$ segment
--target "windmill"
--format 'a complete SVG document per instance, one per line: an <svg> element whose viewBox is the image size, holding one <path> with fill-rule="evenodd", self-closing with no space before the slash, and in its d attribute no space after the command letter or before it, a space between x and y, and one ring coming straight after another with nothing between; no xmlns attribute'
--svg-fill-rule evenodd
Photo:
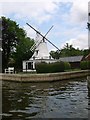
<svg viewBox="0 0 90 120"><path fill-rule="evenodd" d="M60 51L58 47L51 42L51 41L46 38L47 35L53 27L53 26L49 29L45 35L41 34L40 32L30 25L31 24L25 23L36 32L36 38L35 42L31 48L30 50L32 50L30 51L34 53L32 57L28 60L27 61L23 61L23 72L34 71L35 69L35 63L40 62L48 62L46 63L51 62L55 62L55 60L51 58L47 47L47 42L48 42L52 45L58 50Z"/></svg>
<svg viewBox="0 0 90 120"><path fill-rule="evenodd" d="M30 27L35 31L37 36L36 35L36 40L34 44L31 48L30 50L33 52L34 52L34 53L31 59L33 58L38 59L49 59L50 57L47 47L47 42L45 41L47 41L57 49L59 50L59 48L49 40L46 38L47 35L53 27L53 26L49 29L45 35L43 35L37 30L29 24L27 22L26 24Z"/></svg>

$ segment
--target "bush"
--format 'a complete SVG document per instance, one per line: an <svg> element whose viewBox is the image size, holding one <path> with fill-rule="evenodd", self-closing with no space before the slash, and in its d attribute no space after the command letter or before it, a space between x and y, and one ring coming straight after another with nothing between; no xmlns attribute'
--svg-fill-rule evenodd
<svg viewBox="0 0 90 120"><path fill-rule="evenodd" d="M83 70L87 69L87 61L81 61L80 66L81 69Z"/></svg>
<svg viewBox="0 0 90 120"><path fill-rule="evenodd" d="M87 62L88 69L90 69L90 61Z"/></svg>
<svg viewBox="0 0 90 120"><path fill-rule="evenodd" d="M50 73L59 72L63 72L65 67L64 64L64 62L59 62L51 63L47 63L43 62L45 63L36 63L36 69L37 73Z"/></svg>
<svg viewBox="0 0 90 120"><path fill-rule="evenodd" d="M35 67L38 74L39 73L47 73L48 72L47 69L47 63L43 62L39 63L36 63Z"/></svg>
<svg viewBox="0 0 90 120"><path fill-rule="evenodd" d="M90 69L90 61L81 61L80 66L82 70Z"/></svg>
<svg viewBox="0 0 90 120"><path fill-rule="evenodd" d="M67 70L71 69L71 64L68 62L64 62L65 70Z"/></svg>
<svg viewBox="0 0 90 120"><path fill-rule="evenodd" d="M51 71L50 70L51 73L58 72L63 72L64 70L64 62L56 62L54 63L50 63L50 69Z"/></svg>

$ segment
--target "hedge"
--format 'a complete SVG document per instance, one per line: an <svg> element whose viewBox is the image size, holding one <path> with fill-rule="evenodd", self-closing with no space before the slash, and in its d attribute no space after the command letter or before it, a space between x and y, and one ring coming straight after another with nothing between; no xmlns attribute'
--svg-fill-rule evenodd
<svg viewBox="0 0 90 120"><path fill-rule="evenodd" d="M83 70L90 69L90 61L81 61L80 66L81 69Z"/></svg>
<svg viewBox="0 0 90 120"><path fill-rule="evenodd" d="M48 72L47 67L47 63L43 62L39 63L36 63L35 67L36 65L35 69L36 67L36 72L39 73L47 73Z"/></svg>
<svg viewBox="0 0 90 120"><path fill-rule="evenodd" d="M56 62L54 63L50 63L48 67L51 69L50 70L49 72L53 73L56 72L63 72L64 70L64 62ZM51 67L49 67L49 66L50 66Z"/></svg>
<svg viewBox="0 0 90 120"><path fill-rule="evenodd" d="M70 64L65 62L60 61L60 62L48 63L42 62L40 63L36 63L35 68L36 68L36 72L39 73L51 73L60 72L64 72L66 70L71 68Z"/></svg>
<svg viewBox="0 0 90 120"><path fill-rule="evenodd" d="M64 62L65 70L67 70L71 69L71 64L68 62Z"/></svg>

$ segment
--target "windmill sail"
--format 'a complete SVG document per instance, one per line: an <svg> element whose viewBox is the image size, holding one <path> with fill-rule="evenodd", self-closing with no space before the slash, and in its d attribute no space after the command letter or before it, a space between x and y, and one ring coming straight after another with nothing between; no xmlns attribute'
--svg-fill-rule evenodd
<svg viewBox="0 0 90 120"><path fill-rule="evenodd" d="M46 35L49 33L53 26L51 27L45 35L43 35L33 27L27 23L27 25L33 29L36 33L36 36L35 43L31 48L30 50L35 53L33 55L28 61L23 61L23 71L35 70L35 63L38 62L43 62L41 61L48 62L52 62L53 58L51 58L51 57L48 50L47 45L47 41L51 44L56 48L59 50L58 47L57 47L51 42L46 38Z"/></svg>
<svg viewBox="0 0 90 120"><path fill-rule="evenodd" d="M33 52L39 45L42 41L43 39L43 42L46 36L50 31L53 27L53 25L47 32L44 36L44 38L43 36L41 41L38 41L40 40L35 41L34 45L32 46L30 50ZM36 32L37 36L38 39L39 37L40 32Z"/></svg>
<svg viewBox="0 0 90 120"><path fill-rule="evenodd" d="M60 49L54 44L49 40L46 38L47 37L43 35L33 27L27 23L25 23L35 31L37 32L35 33L38 33L41 37L42 35L42 39L45 39L47 41L53 46L60 51ZM47 36L48 31L46 34ZM52 25L52 27L53 27L53 26Z"/></svg>
<svg viewBox="0 0 90 120"><path fill-rule="evenodd" d="M36 33L36 39L35 43L31 48L32 53L34 50L34 53L31 59L33 58L38 59L49 59L50 57L50 56L47 46L47 41L57 49L59 50L59 48L46 38L46 35L49 33L53 26L51 27L45 35L43 35L37 30L29 24L27 22L26 24L33 29Z"/></svg>

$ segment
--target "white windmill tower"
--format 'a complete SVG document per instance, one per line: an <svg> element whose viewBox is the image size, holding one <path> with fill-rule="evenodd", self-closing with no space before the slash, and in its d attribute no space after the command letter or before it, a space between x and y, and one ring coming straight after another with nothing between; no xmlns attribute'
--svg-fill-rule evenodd
<svg viewBox="0 0 90 120"><path fill-rule="evenodd" d="M35 58L33 59L50 59L50 55L47 47L47 41L46 43L45 38L46 36L52 28L54 26L52 26L45 35L45 36L42 36L40 32L39 32L34 29L36 32L36 37L34 45L32 46L30 50L35 53L33 54L32 58L29 58L31 59ZM28 24L31 28L33 26L31 26Z"/></svg>
<svg viewBox="0 0 90 120"><path fill-rule="evenodd" d="M52 28L54 26L51 27L45 35L43 35L33 27L29 24L27 22L26 24L33 29L36 33L36 39L34 44L31 48L30 50L35 53L33 55L28 61L23 61L23 72L24 70L27 71L35 69L35 63L38 62L44 61L45 62L51 62L52 60L49 53L47 46L47 41L51 44L57 49L59 50L59 48L57 47L51 42L46 38L46 36Z"/></svg>

